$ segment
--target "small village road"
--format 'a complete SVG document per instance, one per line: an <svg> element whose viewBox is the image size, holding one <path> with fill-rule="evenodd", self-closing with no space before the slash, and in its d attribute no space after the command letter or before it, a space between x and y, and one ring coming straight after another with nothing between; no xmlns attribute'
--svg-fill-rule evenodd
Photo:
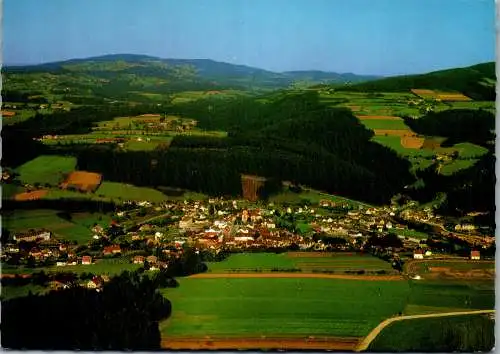
<svg viewBox="0 0 500 354"><path fill-rule="evenodd" d="M355 350L357 352L365 351L369 346L374 339L378 336L383 329L392 323L398 321L425 318L445 317L454 316L466 315L495 313L495 310L476 310L472 311L465 311L455 312L439 313L419 315L402 316L390 318L383 321L376 327L362 340L359 343Z"/></svg>

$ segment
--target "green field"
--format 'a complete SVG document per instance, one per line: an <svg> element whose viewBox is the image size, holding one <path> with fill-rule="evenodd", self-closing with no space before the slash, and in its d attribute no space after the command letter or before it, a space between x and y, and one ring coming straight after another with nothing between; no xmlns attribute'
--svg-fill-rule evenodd
<svg viewBox="0 0 500 354"><path fill-rule="evenodd" d="M494 323L495 322L482 315L461 316L434 318L414 319L395 322L390 325L381 332L369 346L368 351L387 352L448 352L457 351L466 352L489 351L493 349L495 342Z"/></svg>
<svg viewBox="0 0 500 354"><path fill-rule="evenodd" d="M472 167L476 163L480 160L476 159L464 160L458 160L458 159L448 163L444 164L440 170L440 173L444 175L451 175L458 171Z"/></svg>
<svg viewBox="0 0 500 354"><path fill-rule="evenodd" d="M91 229L93 222L98 222L99 215L102 219L105 226L109 221L109 216L98 214L94 214L80 213L70 221L63 219L57 215L58 210L40 209L34 210L17 210L13 212L4 213L3 218L3 227L12 232L24 232L32 228L44 228L54 233L55 237L62 240L75 241L80 244L86 243L92 238L92 233Z"/></svg>
<svg viewBox="0 0 500 354"><path fill-rule="evenodd" d="M459 311L471 309L493 309L495 300L494 281L441 283L425 281L368 281L308 278L249 278L245 279L229 278L206 279L194 278L179 278L180 287L173 289L165 289L161 292L172 301L174 311L172 318L159 325L163 336L182 337L199 337L208 335L213 337L262 336L365 336L380 322L401 312L406 315Z"/></svg>
<svg viewBox="0 0 500 354"><path fill-rule="evenodd" d="M314 204L319 204L323 200L328 200L336 203L349 205L350 207L357 208L361 206L366 208L372 207L372 205L343 197L330 194L323 193L312 189L305 189L299 193L296 193L285 189L281 192L273 195L269 197L269 201L274 203L285 204L289 204L304 205L305 201Z"/></svg>
<svg viewBox="0 0 500 354"><path fill-rule="evenodd" d="M494 309L495 305L495 286L494 281L448 281L444 282L440 281L421 280L419 281L409 281L411 290L404 313L409 315L429 312L427 307L440 308L439 312L452 311L458 309L480 310L485 309Z"/></svg>
<svg viewBox="0 0 500 354"><path fill-rule="evenodd" d="M47 183L52 185L56 185L64 179L64 175L76 169L76 158L56 155L42 155L22 165L15 170L21 176L17 177L24 183L32 184L39 183L43 184Z"/></svg>
<svg viewBox="0 0 500 354"><path fill-rule="evenodd" d="M394 315L403 310L408 287L407 282L372 282L323 279L200 279L180 278L180 287L161 291L172 303L173 313L170 319L160 324L160 330L163 336L186 336L201 337L207 335L217 337L252 336L266 335L271 336L364 336L383 319Z"/></svg>
<svg viewBox="0 0 500 354"><path fill-rule="evenodd" d="M368 255L334 253L328 254L323 257L294 257L293 252L280 254L268 253L241 253L233 254L223 261L219 262L206 262L209 268L209 272L217 273L262 271L299 269L303 272L311 273L316 271L341 272L348 270L393 270L390 264L378 258Z"/></svg>
<svg viewBox="0 0 500 354"><path fill-rule="evenodd" d="M429 273L431 267L439 267L450 268L453 270L461 271L465 271L477 269L495 269L495 262L481 261L453 262L448 261L446 262L437 260L433 260L430 259L423 262L414 263L411 267L414 269L416 273L421 274Z"/></svg>
<svg viewBox="0 0 500 354"><path fill-rule="evenodd" d="M163 193L151 188L133 186L128 184L113 182L108 182L104 181L95 192L96 196L101 196L113 199L126 200L146 200L152 202L160 202L168 199Z"/></svg>
<svg viewBox="0 0 500 354"><path fill-rule="evenodd" d="M399 235L411 238L417 238L415 239L425 240L429 238L429 234L415 230L407 229L392 229L392 231Z"/></svg>
<svg viewBox="0 0 500 354"><path fill-rule="evenodd" d="M48 291L48 289L44 287L38 285L28 284L29 285L18 286L14 286L10 285L1 287L1 294L0 296L2 301L7 300L18 297L27 296L31 290L31 294L42 294Z"/></svg>
<svg viewBox="0 0 500 354"><path fill-rule="evenodd" d="M409 127L405 124L403 120L394 120L370 119L366 119L364 120L360 120L363 125L368 128L374 130L374 129L395 130L409 130Z"/></svg>

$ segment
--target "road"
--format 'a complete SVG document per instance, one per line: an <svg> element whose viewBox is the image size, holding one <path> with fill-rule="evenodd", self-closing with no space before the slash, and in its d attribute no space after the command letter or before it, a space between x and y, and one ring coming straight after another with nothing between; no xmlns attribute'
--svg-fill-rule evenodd
<svg viewBox="0 0 500 354"><path fill-rule="evenodd" d="M495 310L474 310L476 311L453 312L431 314L419 315L403 316L390 318L383 321L368 334L359 344L355 350L357 352L365 351L371 343L379 334L383 329L392 323L398 321L414 319L425 318L445 317L454 316L466 315L495 313Z"/></svg>

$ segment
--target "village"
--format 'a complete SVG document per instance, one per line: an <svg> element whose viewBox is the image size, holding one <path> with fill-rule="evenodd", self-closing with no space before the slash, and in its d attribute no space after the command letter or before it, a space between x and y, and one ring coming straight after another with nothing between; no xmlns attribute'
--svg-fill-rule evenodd
<svg viewBox="0 0 500 354"><path fill-rule="evenodd" d="M116 212L108 228L96 223L92 229L93 236L86 245L73 244L44 229L32 229L27 232L14 234L11 240L3 246L2 264L27 267L33 270L59 269L63 271L68 266L86 266L99 263L104 260L118 258L132 264L137 264L150 271L165 269L189 247L215 257L222 252L261 252L281 250L321 251L365 251L383 254L388 261L406 259L422 259L426 257L443 256L443 250L429 246L424 237L412 237L405 220L415 220L443 228L443 234L450 234L442 225L441 217L433 214L431 210L421 211L406 209L402 211L395 206L373 207L353 206L346 203L337 203L330 200L322 200L317 204L301 205L286 205L235 199L216 198L202 201L173 201L156 204L147 201L137 202L124 202L122 209ZM491 244L493 238L474 236L482 241L482 249ZM469 254L472 259L480 259L481 244ZM471 232L475 229L469 225L456 225L457 230ZM374 243L373 240L390 240L390 243ZM101 285L101 278L95 277Z"/></svg>

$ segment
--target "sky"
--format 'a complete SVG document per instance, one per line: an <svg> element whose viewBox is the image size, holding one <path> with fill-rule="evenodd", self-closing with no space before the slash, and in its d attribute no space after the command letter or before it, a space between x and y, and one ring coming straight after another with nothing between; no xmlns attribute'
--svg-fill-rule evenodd
<svg viewBox="0 0 500 354"><path fill-rule="evenodd" d="M278 72L292 70L317 70L379 75L395 75L427 72L446 68L466 66L495 60L495 0L3 0L2 65L41 63L111 54L144 54L164 58L207 59L251 66Z"/></svg>

